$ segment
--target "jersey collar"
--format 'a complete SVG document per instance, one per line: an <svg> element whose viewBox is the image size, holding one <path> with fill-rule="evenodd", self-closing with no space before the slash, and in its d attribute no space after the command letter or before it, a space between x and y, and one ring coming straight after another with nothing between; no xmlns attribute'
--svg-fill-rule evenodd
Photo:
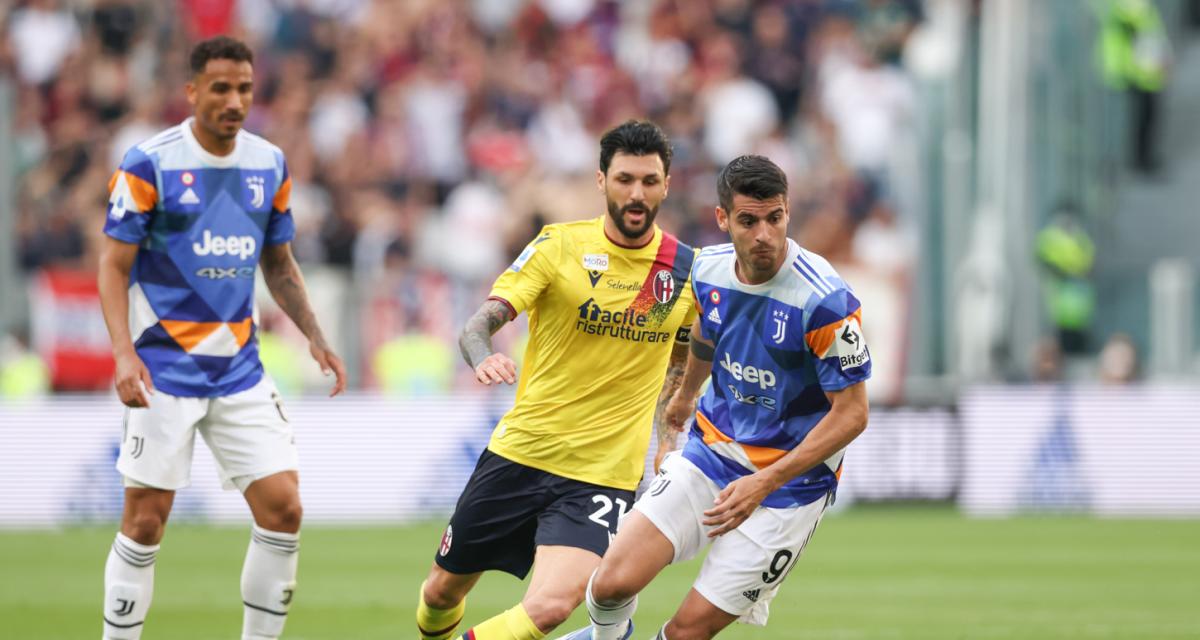
<svg viewBox="0 0 1200 640"><path fill-rule="evenodd" d="M795 261L799 255L800 247L793 239L787 238L788 249L787 256L778 271L767 281L754 285L745 283L740 280L736 272L737 256L735 251L731 256L728 267L731 281L735 288L747 292L760 292L770 288L787 277L788 265Z"/></svg>
<svg viewBox="0 0 1200 640"><path fill-rule="evenodd" d="M239 130L233 151L226 156L219 156L206 151L195 138L192 127L195 117L189 117L181 125L183 137L190 148L205 164L219 168L229 168L237 165L242 147L241 141L242 135Z"/></svg>

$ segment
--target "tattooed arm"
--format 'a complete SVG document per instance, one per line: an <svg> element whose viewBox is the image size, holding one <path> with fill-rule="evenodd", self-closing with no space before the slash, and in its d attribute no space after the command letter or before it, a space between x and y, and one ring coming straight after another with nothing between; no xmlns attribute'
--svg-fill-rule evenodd
<svg viewBox="0 0 1200 640"><path fill-rule="evenodd" d="M326 375L336 374L336 382L330 395L334 396L343 391L346 385L346 374L343 362L328 344L318 324L309 302L302 274L291 252L290 243L264 246L260 262L265 282L274 300L309 340L311 354Z"/></svg>
<svg viewBox="0 0 1200 640"><path fill-rule="evenodd" d="M514 384L516 379L516 364L505 354L493 352L491 336L505 324L516 317L508 303L490 297L466 323L459 339L460 350L467 363L474 369L477 380L486 385L503 383Z"/></svg>
<svg viewBox="0 0 1200 640"><path fill-rule="evenodd" d="M714 356L714 344L702 336L699 317L692 326L686 357L686 364L678 376L674 393L665 400L660 398L661 421L656 421L661 445L663 434L677 434L681 432L686 421L694 414L696 401L705 380L711 375L712 363ZM656 459L656 472L664 452L660 452Z"/></svg>
<svg viewBox="0 0 1200 640"><path fill-rule="evenodd" d="M677 442L678 436L682 431L682 425L674 425L665 419L666 407L679 388L683 380L689 348L689 343L676 343L672 351L668 365L663 387L656 405L654 417L655 436L658 446L654 464L656 474L663 459L667 454L678 448Z"/></svg>

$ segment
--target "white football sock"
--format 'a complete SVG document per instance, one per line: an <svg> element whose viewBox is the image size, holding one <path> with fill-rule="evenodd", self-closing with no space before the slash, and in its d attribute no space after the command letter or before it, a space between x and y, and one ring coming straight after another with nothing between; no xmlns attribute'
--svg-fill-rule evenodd
<svg viewBox="0 0 1200 640"><path fill-rule="evenodd" d="M142 545L118 532L108 555L105 568L104 638L108 640L138 640L141 636L145 619L152 600L154 576L154 563L160 545Z"/></svg>
<svg viewBox="0 0 1200 640"><path fill-rule="evenodd" d="M586 604L592 623L593 640L620 640L626 632L629 622L637 608L637 599L636 595L624 603L613 606L601 605L593 598L592 585L595 575L595 571L588 582L586 593Z"/></svg>
<svg viewBox="0 0 1200 640"><path fill-rule="evenodd" d="M282 634L295 587L298 561L299 534L285 533L270 531L254 525L252 529L252 537L246 556L241 579L241 588L244 605L243 640L264 640L277 638Z"/></svg>

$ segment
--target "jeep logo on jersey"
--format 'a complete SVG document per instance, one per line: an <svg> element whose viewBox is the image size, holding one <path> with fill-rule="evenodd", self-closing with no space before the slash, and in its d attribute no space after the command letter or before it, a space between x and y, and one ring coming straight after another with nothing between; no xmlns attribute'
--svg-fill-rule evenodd
<svg viewBox="0 0 1200 640"><path fill-rule="evenodd" d="M775 373L770 370L757 368L749 365L744 365L740 362L732 361L729 353L725 352L725 358L720 362L720 366L730 373L735 380L742 381L752 384L756 383L764 390L775 387L776 377Z"/></svg>
<svg viewBox="0 0 1200 640"><path fill-rule="evenodd" d="M256 239L252 236L213 236L210 230L205 230L201 242L194 242L192 245L194 253L199 256L222 256L226 255L237 256L243 261L254 256L257 248Z"/></svg>
<svg viewBox="0 0 1200 640"><path fill-rule="evenodd" d="M653 282L653 293L657 301L662 304L666 304L671 301L675 288L674 279L670 271L664 270L660 270L656 275Z"/></svg>

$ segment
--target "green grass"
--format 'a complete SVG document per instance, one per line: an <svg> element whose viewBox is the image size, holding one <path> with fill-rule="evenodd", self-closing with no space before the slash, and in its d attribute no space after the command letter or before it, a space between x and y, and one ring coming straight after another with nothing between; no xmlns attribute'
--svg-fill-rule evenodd
<svg viewBox="0 0 1200 640"><path fill-rule="evenodd" d="M768 628L733 625L721 638L836 639L877 638L1200 638L1200 521L1126 521L1063 517L969 521L948 510L872 507L828 517L773 605ZM440 536L440 522L401 528L308 528L303 535L300 581L286 636L291 639L413 639L412 607ZM0 532L0 637L29 639L99 638L103 566L113 530L88 528L53 532ZM178 526L170 528L158 560L155 598L144 636L152 640L238 638L241 612L238 581L249 530ZM673 612L697 572L697 561L670 568L641 595L636 639L648 637ZM524 586L504 574L488 574L470 596L467 622L477 622L516 603ZM587 615L581 608L561 631L583 626Z"/></svg>

